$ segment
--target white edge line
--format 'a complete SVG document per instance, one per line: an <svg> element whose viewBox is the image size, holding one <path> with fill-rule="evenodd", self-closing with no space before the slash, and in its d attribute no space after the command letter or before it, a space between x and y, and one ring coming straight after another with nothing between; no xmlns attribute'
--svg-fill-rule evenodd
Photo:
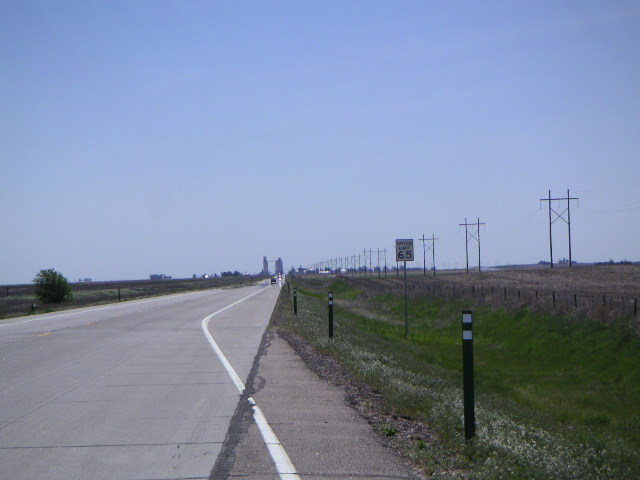
<svg viewBox="0 0 640 480"><path fill-rule="evenodd" d="M270 426L261 410L251 397L248 400L252 406L254 413L254 418L267 448L275 465L276 469L281 480L299 480L300 478L294 466L284 448ZM245 385L235 371L211 335L208 329L208 324L212 317L261 292L263 290L259 290L209 315L202 320L201 326L206 338L214 351L221 361L231 379L241 395L245 390Z"/></svg>

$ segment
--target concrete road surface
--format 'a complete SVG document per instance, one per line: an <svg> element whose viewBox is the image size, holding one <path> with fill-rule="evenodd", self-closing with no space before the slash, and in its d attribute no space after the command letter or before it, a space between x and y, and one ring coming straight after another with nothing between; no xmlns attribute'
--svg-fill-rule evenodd
<svg viewBox="0 0 640 480"><path fill-rule="evenodd" d="M143 480L191 479L300 480L347 478L374 480L412 478L406 465L381 444L368 425L345 404L343 393L313 375L285 342L266 329L280 289L276 286L267 285L193 293L0 321L0 480L42 479Z"/></svg>
<svg viewBox="0 0 640 480"><path fill-rule="evenodd" d="M202 319L218 311L209 321L208 330L239 378L247 379L279 291L277 286L262 286L200 292L0 321L0 479L208 479L222 446L239 401L239 392L222 360L213 349L202 328Z"/></svg>

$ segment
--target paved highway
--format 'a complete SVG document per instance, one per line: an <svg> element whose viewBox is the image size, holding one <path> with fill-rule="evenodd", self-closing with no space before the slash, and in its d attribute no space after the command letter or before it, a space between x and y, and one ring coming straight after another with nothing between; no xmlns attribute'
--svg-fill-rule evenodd
<svg viewBox="0 0 640 480"><path fill-rule="evenodd" d="M16 319L0 322L0 479L142 479L209 478L239 400L238 384L230 376L230 367L242 382L248 377L279 291L275 286L258 286L192 293ZM203 322L211 313L207 326L203 329ZM220 352L216 353L212 344L219 345ZM219 353L228 359L227 366Z"/></svg>

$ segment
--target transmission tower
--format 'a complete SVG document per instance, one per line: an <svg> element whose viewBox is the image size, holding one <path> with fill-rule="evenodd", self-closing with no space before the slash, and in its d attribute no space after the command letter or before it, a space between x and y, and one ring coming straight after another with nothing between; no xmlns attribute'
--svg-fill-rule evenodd
<svg viewBox="0 0 640 480"><path fill-rule="evenodd" d="M486 223L480 223L479 216L476 223L469 223L465 217L465 224L458 224L461 226L465 226L466 236L466 272L469 273L469 259L468 246L470 238L476 240L478 244L478 269L481 273L481 255L480 232L480 226ZM475 230L470 230L469 227L475 227Z"/></svg>
<svg viewBox="0 0 640 480"><path fill-rule="evenodd" d="M568 225L568 237L569 259L569 267L572 267L571 231L570 206L571 200L578 200L578 197L570 197L569 189L567 189L567 196L560 198L551 198L551 191L548 189L548 198L544 199L540 199L540 202L548 202L549 228L550 263L550 267L553 268L553 257L552 234L552 224L559 219L563 220ZM552 208L552 201L563 201L567 201L565 210L559 213ZM563 218L566 212L568 218ZM556 215L552 220L552 213Z"/></svg>
<svg viewBox="0 0 640 480"><path fill-rule="evenodd" d="M419 238L423 243L423 269L424 275L426 278L426 246L425 248L426 242L425 244L426 240L424 233L422 237L423 238Z"/></svg>
<svg viewBox="0 0 640 480"><path fill-rule="evenodd" d="M426 246L426 251L431 251L432 253L432 261L433 273L434 277L436 275L435 254L435 240L439 239L435 238L434 234L432 234L432 238L425 241L430 242L431 242L429 246L428 242Z"/></svg>

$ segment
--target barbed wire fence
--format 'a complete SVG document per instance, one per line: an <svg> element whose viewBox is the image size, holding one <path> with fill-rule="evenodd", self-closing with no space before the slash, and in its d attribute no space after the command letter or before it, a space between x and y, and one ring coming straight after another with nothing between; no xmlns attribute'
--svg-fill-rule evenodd
<svg viewBox="0 0 640 480"><path fill-rule="evenodd" d="M607 292L597 293L578 290L566 290L519 288L511 286L466 284L448 280L431 281L413 277L408 286L410 298L438 298L462 300L474 305L480 305L511 310L526 308L539 312L556 314L575 319L588 319L606 323L629 323L640 328L638 297L631 295L619 295ZM349 282L362 289L364 294L404 294L404 284L392 278L379 280L375 278L349 277Z"/></svg>

